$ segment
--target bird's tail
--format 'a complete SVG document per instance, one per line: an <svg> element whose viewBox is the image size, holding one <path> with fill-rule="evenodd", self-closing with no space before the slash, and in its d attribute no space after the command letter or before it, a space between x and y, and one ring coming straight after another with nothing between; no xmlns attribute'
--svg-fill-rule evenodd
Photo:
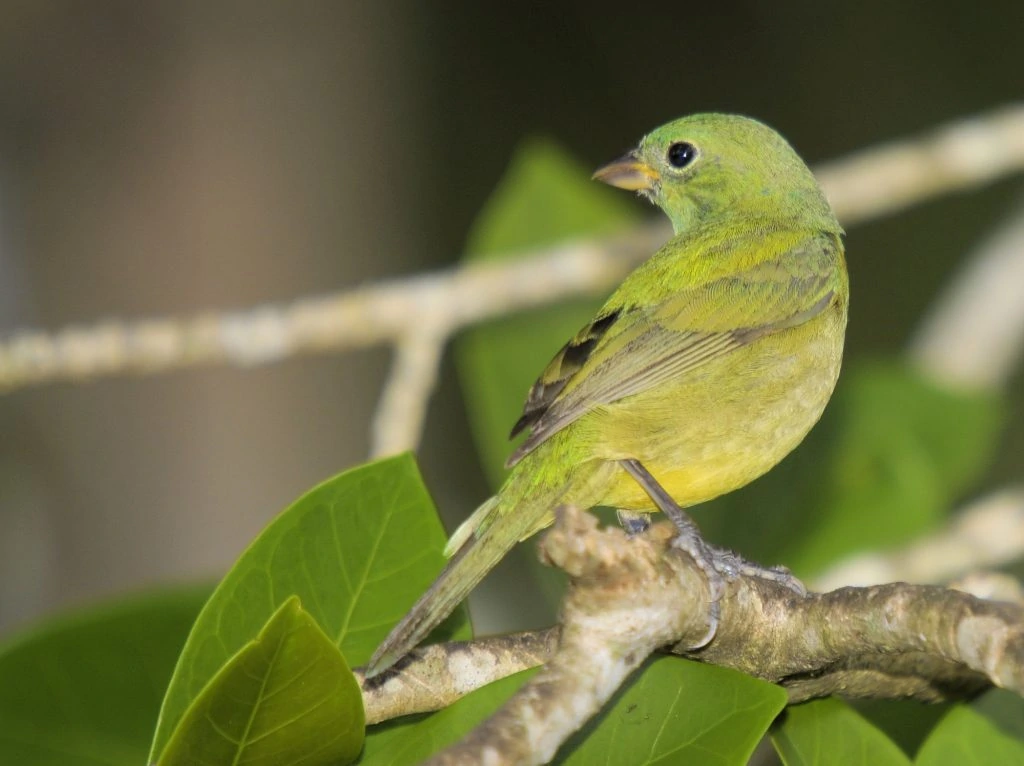
<svg viewBox="0 0 1024 766"><path fill-rule="evenodd" d="M366 678L371 678L385 670L410 651L441 623L513 546L551 523L556 498L540 492L541 497L531 497L527 500L510 499L507 485L502 492L485 502L453 534L445 551L451 558L443 571L377 649L365 669Z"/></svg>

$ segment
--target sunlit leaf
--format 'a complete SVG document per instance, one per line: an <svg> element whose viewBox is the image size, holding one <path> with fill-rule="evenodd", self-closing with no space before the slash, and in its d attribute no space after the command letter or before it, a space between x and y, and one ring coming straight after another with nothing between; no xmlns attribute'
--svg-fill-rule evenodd
<svg viewBox="0 0 1024 766"><path fill-rule="evenodd" d="M967 706L957 706L950 711L935 728L922 746L915 763L921 766L964 766L968 764L988 765L1005 764L1024 764L1024 742L999 728L989 720Z"/></svg>
<svg viewBox="0 0 1024 766"><path fill-rule="evenodd" d="M692 763L744 766L771 723L786 704L787 695L781 688L731 670L672 657L662 657L651 662L615 699L612 706L591 722L563 750L558 761L573 766L584 766L600 762L625 766L645 766L649 764Z"/></svg>
<svg viewBox="0 0 1024 766"><path fill-rule="evenodd" d="M743 766L778 712L785 706L786 696L782 689L733 671L666 656L648 663L613 700L608 708L561 748L553 763L576 764L609 763L618 766L693 762ZM528 671L477 690L447 709L420 720L370 728L361 766L402 766L416 763L458 740L499 707L534 671Z"/></svg>
<svg viewBox="0 0 1024 766"><path fill-rule="evenodd" d="M994 723L1007 733L1019 739L1024 741L1024 697L1014 692L1004 689L992 689L970 703L973 710Z"/></svg>
<svg viewBox="0 0 1024 766"><path fill-rule="evenodd" d="M785 766L909 766L910 761L898 746L843 701L831 698L789 707L781 721L772 731L772 741Z"/></svg>
<svg viewBox="0 0 1024 766"><path fill-rule="evenodd" d="M228 661L187 710L160 759L159 766L193 766L197 764L263 764L312 766L351 763L362 747L364 720L360 688L340 652L293 596L270 619L258 636Z"/></svg>
<svg viewBox="0 0 1024 766"><path fill-rule="evenodd" d="M186 645L165 698L153 746L153 761L163 750L184 713L207 684L242 647L255 638L269 618L294 594L353 667L365 662L385 635L441 570L445 535L412 456L404 455L352 469L316 487L293 504L262 532L222 581L200 615ZM443 635L468 636L465 614L460 610L444 629Z"/></svg>
<svg viewBox="0 0 1024 766"><path fill-rule="evenodd" d="M161 700L182 646L210 588L191 587L140 596L55 619L0 646L0 763L39 766L136 766L144 764Z"/></svg>

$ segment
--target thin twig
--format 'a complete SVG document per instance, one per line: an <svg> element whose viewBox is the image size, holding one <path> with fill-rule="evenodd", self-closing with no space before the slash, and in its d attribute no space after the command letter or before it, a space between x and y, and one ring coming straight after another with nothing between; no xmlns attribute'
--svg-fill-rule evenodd
<svg viewBox="0 0 1024 766"><path fill-rule="evenodd" d="M363 689L363 702L367 724L373 724L412 713L429 712L444 708L471 691L520 671L535 667L547 661L555 653L560 632L558 627L460 642L451 642L420 647L409 654L389 673L367 683L361 670L356 668L355 674Z"/></svg>
<svg viewBox="0 0 1024 766"><path fill-rule="evenodd" d="M895 142L867 149L816 169L816 174L840 220L847 225L892 214L928 199L944 194L976 187L1024 167L1024 104L1011 104L979 116L955 122L929 132L919 139Z"/></svg>
<svg viewBox="0 0 1024 766"><path fill-rule="evenodd" d="M668 233L663 222L649 223L607 240L570 243L507 261L472 264L384 282L326 296L305 298L284 306L264 306L243 312L145 320L129 323L111 321L88 327L75 325L53 334L32 330L15 332L0 344L0 391L58 381L77 381L119 374L148 374L207 364L226 363L244 367L279 361L295 355L332 352L400 342L424 326L444 327L448 333L493 318L574 296L600 293L663 243Z"/></svg>
<svg viewBox="0 0 1024 766"><path fill-rule="evenodd" d="M996 568L1024 557L1024 487L1012 487L990 494L971 504L955 516L949 525L935 534L915 540L907 546L890 552L876 552L858 555L837 563L815 580L814 587L827 591L845 585L861 586L900 581L919 583L944 583L978 569Z"/></svg>
<svg viewBox="0 0 1024 766"><path fill-rule="evenodd" d="M418 443L425 419L427 403L436 382L445 341L445 334L436 328L426 328L411 334L397 345L389 377L379 401L372 426L372 438L371 457L382 457L403 451Z"/></svg>
<svg viewBox="0 0 1024 766"><path fill-rule="evenodd" d="M1020 205L1012 217L972 254L920 325L908 351L912 361L934 379L952 386L979 388L998 388L1004 384L1018 365L1024 350L1024 220L1024 205Z"/></svg>

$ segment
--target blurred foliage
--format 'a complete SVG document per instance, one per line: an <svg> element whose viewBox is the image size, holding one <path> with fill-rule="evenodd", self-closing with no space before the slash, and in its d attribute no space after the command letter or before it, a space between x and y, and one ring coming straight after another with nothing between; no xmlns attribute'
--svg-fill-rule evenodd
<svg viewBox="0 0 1024 766"><path fill-rule="evenodd" d="M58 763L49 746L56 741L61 763L141 762L141 732L157 723L150 759L175 764L215 750L220 758L254 757L273 745L281 763L299 762L310 744L336 743L319 754L341 763L356 760L363 726L350 666L360 665L441 568L444 535L414 459L405 455L354 468L309 491L272 522L237 561L194 620L197 596L159 597L43 628L0 651L0 761ZM937 525L956 499L975 484L990 461L1003 414L997 398L940 390L905 367L892 362L851 363L829 414L804 447L766 478L714 504L702 521L716 540L810 573L855 549L898 544ZM782 690L736 673L671 657L650 662L561 753L559 762L637 764L699 758L741 765L786 702ZM626 204L588 182L585 172L549 143L525 144L470 238L470 251L487 254L613 231L632 220ZM596 305L582 303L478 327L460 340L459 359L481 452L495 483L507 450L505 435L534 376L566 336L586 320ZM843 701L824 700L788 709L774 729L773 742L786 764L908 764L909 756L883 731ZM476 691L440 713L369 727L359 763L415 764L470 729L524 682L523 674ZM956 707L915 741L923 741L917 762L935 764L951 754L990 763L1017 757L1022 740L1004 721L1018 712L1020 700L988 695L972 708ZM466 614L460 610L432 639L469 635ZM166 682L188 624L192 628L170 680L158 722L155 701ZM296 683L315 665L316 684ZM150 664L143 673L133 666L140 657Z"/></svg>
<svg viewBox="0 0 1024 766"><path fill-rule="evenodd" d="M54 619L0 647L0 763L39 766L68 766L102 764L113 766L137 766L145 761L156 718L179 653L210 589L194 587L136 596L118 603Z"/></svg>

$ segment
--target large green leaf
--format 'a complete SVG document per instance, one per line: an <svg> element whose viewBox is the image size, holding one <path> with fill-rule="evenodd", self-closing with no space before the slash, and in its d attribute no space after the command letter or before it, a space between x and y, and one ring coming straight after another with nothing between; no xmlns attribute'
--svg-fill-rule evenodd
<svg viewBox="0 0 1024 766"><path fill-rule="evenodd" d="M150 594L56 619L0 646L0 763L39 766L137 766L144 763L163 694L184 641L210 589L193 587Z"/></svg>
<svg viewBox="0 0 1024 766"><path fill-rule="evenodd" d="M672 657L662 657L651 662L615 699L612 706L591 722L563 749L558 762L574 766L584 766L600 762L625 766L645 766L649 764L695 763L743 766L775 718L786 705L787 695L781 688L734 671Z"/></svg>
<svg viewBox="0 0 1024 766"><path fill-rule="evenodd" d="M488 260L523 249L547 246L573 238L597 236L623 229L637 218L627 195L590 181L589 173L550 141L534 140L524 143L515 154L504 177L475 222L467 241L467 252L475 259ZM593 300L578 300L494 322L469 330L456 344L457 357L473 430L490 480L497 487L504 475L503 464L510 451L508 433L518 418L528 389L557 350L593 316L600 304Z"/></svg>
<svg viewBox="0 0 1024 766"><path fill-rule="evenodd" d="M292 596L274 614L257 637L229 660L188 709L159 760L160 766L193 766L200 763L261 764L316 766L352 762L362 747L364 723L361 692L339 649L302 608L298 598Z"/></svg>
<svg viewBox="0 0 1024 766"><path fill-rule="evenodd" d="M900 748L847 704L839 699L829 698L790 707L779 725L772 729L772 741L786 766L909 766L910 761Z"/></svg>
<svg viewBox="0 0 1024 766"><path fill-rule="evenodd" d="M938 725L922 746L915 763L921 766L982 766L1008 764L1024 764L1024 742L1003 731L985 717L966 706L959 706L952 709Z"/></svg>
<svg viewBox="0 0 1024 766"><path fill-rule="evenodd" d="M150 758L156 761L183 715L203 689L237 652L256 636L273 613L295 594L353 667L365 662L392 626L428 586L442 566L445 535L412 456L404 455L355 468L323 483L298 500L264 530L224 578L198 618L179 661L162 707ZM467 637L465 614L459 611L441 635Z"/></svg>

